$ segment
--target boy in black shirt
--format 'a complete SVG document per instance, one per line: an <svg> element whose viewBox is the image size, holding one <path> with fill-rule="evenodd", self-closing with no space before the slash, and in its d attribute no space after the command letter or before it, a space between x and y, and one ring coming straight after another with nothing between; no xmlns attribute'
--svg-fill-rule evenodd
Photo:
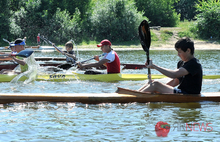
<svg viewBox="0 0 220 142"><path fill-rule="evenodd" d="M166 76L172 78L172 80L166 84L156 81L152 81L150 80L149 82L139 89L139 91L143 92L156 93L154 92L161 93L166 93L173 94L177 93L190 94L200 94L202 85L202 79L203 73L201 63L200 65L199 60L194 57L194 43L190 39L186 37L181 39L176 42L175 47L178 53L178 55L181 59L182 60L178 62L176 70L172 70L160 67L152 63L152 59L149 64L149 66L147 62L145 64L148 68L155 69L157 70ZM173 87L178 86L177 89Z"/></svg>

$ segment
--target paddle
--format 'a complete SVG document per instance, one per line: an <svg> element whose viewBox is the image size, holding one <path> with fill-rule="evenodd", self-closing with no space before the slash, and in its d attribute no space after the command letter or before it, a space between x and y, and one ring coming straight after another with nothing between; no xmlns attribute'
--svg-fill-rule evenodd
<svg viewBox="0 0 220 142"><path fill-rule="evenodd" d="M3 38L4 41L9 43L10 45L10 42L8 40Z"/></svg>
<svg viewBox="0 0 220 142"><path fill-rule="evenodd" d="M10 46L10 42L6 39L3 38L3 41L7 42ZM5 47L7 49L10 47Z"/></svg>
<svg viewBox="0 0 220 142"><path fill-rule="evenodd" d="M13 56L17 56L26 58L30 56L34 51L32 50L23 50L18 53L16 54L4 54L0 55L1 56L9 56L9 55Z"/></svg>
<svg viewBox="0 0 220 142"><path fill-rule="evenodd" d="M140 42L144 51L146 52L147 58L147 62L149 65L149 50L151 42L151 37L149 25L147 21L145 20L143 20L140 25L138 29L139 34ZM148 70L148 79L151 80L151 71L149 67Z"/></svg>
<svg viewBox="0 0 220 142"><path fill-rule="evenodd" d="M52 43L52 47L53 45L57 51L63 54L63 50L62 52L57 46L47 39L43 37L40 36L40 38L44 39L42 40L47 40L51 45ZM93 59L95 59L93 58L95 57L91 58L87 60L80 62L83 63L89 61ZM77 65L77 63L76 63L72 64L69 65L72 67ZM101 56L100 54L99 57L103 56L104 54L104 52ZM68 56L64 54L67 58Z"/></svg>
<svg viewBox="0 0 220 142"><path fill-rule="evenodd" d="M68 55L63 54L63 51L62 51L53 43L49 40L45 38L40 36L40 38L42 38L44 40L48 41L56 50L62 54L67 58L69 58L73 61L71 62L75 62L76 61L72 58L67 56Z"/></svg>

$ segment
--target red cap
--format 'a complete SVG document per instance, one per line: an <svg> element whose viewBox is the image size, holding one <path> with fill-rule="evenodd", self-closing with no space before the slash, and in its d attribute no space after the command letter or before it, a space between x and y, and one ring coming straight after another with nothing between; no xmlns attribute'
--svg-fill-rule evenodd
<svg viewBox="0 0 220 142"><path fill-rule="evenodd" d="M100 47L104 45L107 45L111 46L111 42L109 40L105 39L106 40L102 40L100 44L97 45L97 47Z"/></svg>

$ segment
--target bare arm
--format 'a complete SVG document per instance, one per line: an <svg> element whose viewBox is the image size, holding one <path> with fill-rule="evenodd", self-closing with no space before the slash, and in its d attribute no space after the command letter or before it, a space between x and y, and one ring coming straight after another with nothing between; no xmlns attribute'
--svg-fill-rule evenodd
<svg viewBox="0 0 220 142"><path fill-rule="evenodd" d="M76 54L71 54L63 52L63 54L64 54L69 57L75 60L76 62L77 59L75 55Z"/></svg>
<svg viewBox="0 0 220 142"><path fill-rule="evenodd" d="M160 67L154 64L153 65L151 60L149 65L146 63L145 63L147 67L148 68L155 69L162 73L164 75L171 78L176 78L181 77L188 74L189 73L186 69L181 67L181 68L174 70L172 70Z"/></svg>
<svg viewBox="0 0 220 142"><path fill-rule="evenodd" d="M17 58L13 56L14 57L12 57L14 61L15 61L19 64L24 65L26 65L26 62L23 60L17 59Z"/></svg>
<svg viewBox="0 0 220 142"><path fill-rule="evenodd" d="M85 64L78 63L79 66L82 70L82 68L93 67L99 67L104 64L108 62L110 60L104 59L100 60L100 61L95 63Z"/></svg>
<svg viewBox="0 0 220 142"><path fill-rule="evenodd" d="M167 85L174 87L178 85L179 85L179 79L176 78L167 83Z"/></svg>

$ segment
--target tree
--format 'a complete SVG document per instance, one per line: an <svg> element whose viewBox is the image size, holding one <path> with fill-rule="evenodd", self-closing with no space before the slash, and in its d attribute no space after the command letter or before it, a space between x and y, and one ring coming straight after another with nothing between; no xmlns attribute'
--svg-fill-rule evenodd
<svg viewBox="0 0 220 142"><path fill-rule="evenodd" d="M175 11L173 5L177 0L135 0L136 2L136 6L138 7L138 11L144 11L144 16L148 17L151 22L150 26L168 26L170 27L175 26L178 24L179 20L179 16Z"/></svg>
<svg viewBox="0 0 220 142"><path fill-rule="evenodd" d="M3 43L2 38L5 38L9 40L8 38L10 37L9 25L10 21L9 23L10 13L10 11L8 6L9 2L9 0L1 0L0 3L1 7L0 12L0 25L1 39L0 43Z"/></svg>
<svg viewBox="0 0 220 142"><path fill-rule="evenodd" d="M210 38L219 39L220 37L220 4L219 0L210 0L204 1L204 0L197 4L196 7L199 13L197 16L197 24L195 30L195 32L200 36L198 37L205 38Z"/></svg>
<svg viewBox="0 0 220 142"><path fill-rule="evenodd" d="M130 0L106 0L104 1L97 1L93 9L92 16L91 14L90 20L92 24L92 33L94 33L94 38L95 36L97 40L108 39L114 41L129 41L135 38L137 38L137 29L140 23L144 18L142 15L144 14L142 13L137 11L137 9L135 6L134 2Z"/></svg>
<svg viewBox="0 0 220 142"><path fill-rule="evenodd" d="M176 3L175 4L175 9L178 14L180 14L180 20L182 21L186 20L185 19L190 21L191 20L195 19L195 15L199 13L197 11L196 13L196 8L195 6L198 2L200 0L181 0Z"/></svg>
<svg viewBox="0 0 220 142"><path fill-rule="evenodd" d="M15 36L23 38L25 36L26 36L28 40L27 41L31 43L36 43L36 37L38 33L39 33L48 37L54 42L58 44L62 44L67 41L73 38L76 38L73 40L80 40L80 36L76 35L80 33L80 21L81 21L80 17L80 13L78 9L76 9L76 12L72 16L68 11L64 10L62 12L60 8L56 8L54 13L54 3L48 10L44 10L44 6L46 5L50 5L50 2L55 1L53 0L49 1L49 3L45 3L45 0L29 0L31 1L26 1L25 5L18 10L13 13L10 19L10 32Z"/></svg>

